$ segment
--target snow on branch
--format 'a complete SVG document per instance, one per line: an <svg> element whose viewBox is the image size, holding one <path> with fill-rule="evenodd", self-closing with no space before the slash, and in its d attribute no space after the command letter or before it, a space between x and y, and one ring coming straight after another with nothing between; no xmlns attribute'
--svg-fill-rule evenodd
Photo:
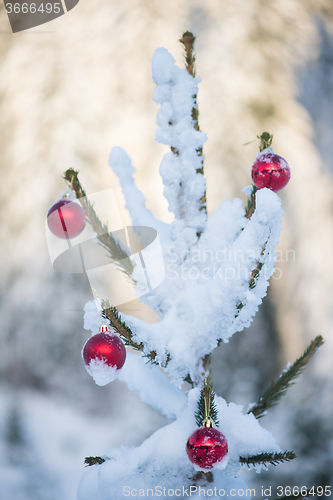
<svg viewBox="0 0 333 500"><path fill-rule="evenodd" d="M105 461L97 467L89 467L86 474L80 484L78 498L92 498L97 490L105 499L118 498L118 492L123 490L123 485L132 485L139 490L141 488L154 487L158 484L163 487L175 489L183 486L188 489L193 482L193 466L187 458L185 448L188 437L196 427L194 414L201 391L197 388L189 391L186 405L180 412L176 420L158 430L153 434L138 447L122 447L109 449L103 457L89 457L87 464ZM212 485L229 491L228 486L231 476L236 476L240 467L239 457L247 457L264 454L279 454L280 450L271 434L265 429L261 427L259 421L252 415L243 415L243 407L232 403L228 404L222 398L216 397L216 403L221 423L221 430L227 438L229 447L229 460L227 466L223 471L217 470L213 471ZM255 468L260 468L262 464L258 464Z"/></svg>
<svg viewBox="0 0 333 500"><path fill-rule="evenodd" d="M177 418L187 403L187 398L169 382L166 376L162 373L158 367L149 364L140 356L128 352L126 362L118 377L120 381L125 382L130 389L139 394L141 400L147 403L164 415L172 419Z"/></svg>
<svg viewBox="0 0 333 500"><path fill-rule="evenodd" d="M169 235L170 231L168 224L164 223L156 218L151 211L144 206L146 201L142 193L136 186L133 178L133 174L135 170L127 153L121 147L114 147L110 153L109 164L120 180L121 187L126 200L126 207L130 214L134 226L144 226L152 227L157 230L160 236L165 237ZM136 232L140 233L140 228L136 227Z"/></svg>
<svg viewBox="0 0 333 500"><path fill-rule="evenodd" d="M154 93L154 101L161 104L156 120L158 127L155 137L155 141L171 146L171 152L165 155L160 167L160 172L164 185L164 193L169 203L169 209L174 213L177 220L183 219L182 226L192 228L197 233L203 230L206 219L206 215L201 201L205 194L205 180L202 174L202 158L200 154L202 146L207 139L206 135L195 128L195 121L192 116L192 111L196 106L197 86L201 79L195 78L185 69L178 68L172 55L165 48L160 48L155 51L152 62L152 73L153 79L157 86Z"/></svg>
<svg viewBox="0 0 333 500"><path fill-rule="evenodd" d="M195 77L196 75L195 59L194 48L195 38L191 32L185 31L179 41L183 44L185 51L184 55L185 59L185 67L187 71L191 76ZM193 96L194 100L194 105L192 108L192 113L193 125L195 130L200 131L199 123L198 119L199 117L199 113L197 101L197 96L196 94ZM198 173L204 174L204 165L203 150L202 146L196 151L201 158L201 167L196 169ZM200 201L201 207L200 209L205 211L207 214L206 199L206 190Z"/></svg>
<svg viewBox="0 0 333 500"><path fill-rule="evenodd" d="M121 315L122 320L127 324L133 333L133 340L144 345L143 352L147 355L152 352L157 353L153 360L166 368L171 378L178 384L188 376L197 383L202 377L202 359L216 347L221 339L226 342L236 332L249 325L261 302L266 293L269 278L274 271L275 254L274 249L278 242L281 228L281 202L277 195L266 188L257 192L257 208L250 220L243 216L245 212L241 200L237 199L233 201L225 200L213 215L209 217L205 229L195 244L185 249L172 240L162 243L166 262L166 278L152 293L144 297L144 301L158 311L161 319L158 323L150 324L130 316ZM253 273L260 262L260 272ZM242 308L236 309L238 304L242 304ZM250 287L251 278L254 286Z"/></svg>

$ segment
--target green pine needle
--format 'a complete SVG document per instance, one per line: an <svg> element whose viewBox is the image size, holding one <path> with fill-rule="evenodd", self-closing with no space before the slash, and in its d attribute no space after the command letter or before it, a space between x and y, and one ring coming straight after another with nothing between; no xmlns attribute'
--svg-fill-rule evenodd
<svg viewBox="0 0 333 500"><path fill-rule="evenodd" d="M262 397L260 397L256 403L249 409L248 414L253 413L256 418L262 417L268 408L275 406L279 401L282 395L284 395L288 388L294 383L293 380L300 374L307 363L312 356L324 342L323 338L321 336L317 336L310 344L301 357L297 359L291 367L283 373L280 376L277 381L273 381Z"/></svg>
<svg viewBox="0 0 333 500"><path fill-rule="evenodd" d="M295 452L291 451L284 451L286 452L274 453L264 453L248 457L240 457L239 461L242 464L246 464L250 468L251 465L262 464L267 467L267 464L271 464L275 466L281 463L288 462L296 458Z"/></svg>
<svg viewBox="0 0 333 500"><path fill-rule="evenodd" d="M86 467L91 466L98 464L100 465L101 464L105 462L105 459L101 458L103 457L96 456L94 457L90 456L92 457L87 457L84 459L84 463Z"/></svg>
<svg viewBox="0 0 333 500"><path fill-rule="evenodd" d="M200 397L197 406L197 411L196 411L194 416L195 416L196 423L198 427L201 427L205 417L205 404L203 396L201 392Z"/></svg>
<svg viewBox="0 0 333 500"><path fill-rule="evenodd" d="M220 424L218 418L218 410L215 402L214 401L215 394L213 391L211 397L210 413L210 417L216 427L219 427Z"/></svg>
<svg viewBox="0 0 333 500"><path fill-rule="evenodd" d="M102 317L108 320L113 328L115 329L119 336L124 342L125 346L129 346L138 351L143 352L144 348L144 343L138 343L133 340L133 334L131 330L121 318L118 310L114 307L110 305L109 301L103 299L102 304L103 311L102 312ZM144 355L148 358L148 362L158 365L160 364L155 361L157 354L155 351L151 351L151 352ZM170 361L170 357L171 356L167 355L166 365Z"/></svg>
<svg viewBox="0 0 333 500"><path fill-rule="evenodd" d="M201 392L199 401L198 402L198 408L195 414L196 423L198 427L201 427L206 417L205 412L205 398L203 393L204 389ZM209 416L213 423L218 428L220 424L218 418L218 411L216 405L214 401L215 394L212 390L210 397L210 407Z"/></svg>

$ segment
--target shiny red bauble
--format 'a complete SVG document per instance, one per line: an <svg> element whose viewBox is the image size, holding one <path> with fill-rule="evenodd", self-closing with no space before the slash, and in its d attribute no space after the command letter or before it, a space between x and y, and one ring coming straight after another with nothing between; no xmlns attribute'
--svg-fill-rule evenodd
<svg viewBox="0 0 333 500"><path fill-rule="evenodd" d="M118 336L110 332L102 332L94 335L88 339L83 348L82 354L84 361L87 366L91 365L92 361L99 361L105 365L112 367L116 370L120 370L125 363L126 355L126 350L123 342Z"/></svg>
<svg viewBox="0 0 333 500"><path fill-rule="evenodd" d="M186 445L186 451L189 458L192 463L197 470L209 470L216 466L219 468L224 468L223 465L226 466L228 451L228 445L225 436L218 429L211 427L199 427L189 438Z"/></svg>
<svg viewBox="0 0 333 500"><path fill-rule="evenodd" d="M51 232L56 236L63 239L73 238L79 235L85 227L86 223L86 219L84 210L77 203L66 200L60 200L52 206L48 212L47 218L48 226Z"/></svg>
<svg viewBox="0 0 333 500"><path fill-rule="evenodd" d="M275 154L271 150L264 151L258 155L252 167L252 177L254 185L259 189L266 188L270 189L275 192L279 191L285 187L289 180L291 175L290 168L286 160L280 156Z"/></svg>

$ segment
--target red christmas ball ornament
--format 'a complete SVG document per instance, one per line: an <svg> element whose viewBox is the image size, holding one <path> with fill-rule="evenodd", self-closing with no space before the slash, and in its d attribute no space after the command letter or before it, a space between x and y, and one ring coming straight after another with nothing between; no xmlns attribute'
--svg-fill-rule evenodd
<svg viewBox="0 0 333 500"><path fill-rule="evenodd" d="M278 155L273 153L272 148L268 148L258 154L258 155L252 167L252 177L254 185L259 189L266 188L270 189L275 192L279 191L285 187L289 180L291 175L290 167L285 159Z"/></svg>
<svg viewBox="0 0 333 500"><path fill-rule="evenodd" d="M186 452L195 469L199 471L202 470L209 470L213 468L223 469L226 467L228 459L228 445L225 436L217 429L210 426L205 426L197 429L189 438L186 445Z"/></svg>
<svg viewBox="0 0 333 500"><path fill-rule="evenodd" d="M62 199L55 203L48 211L47 220L48 226L51 232L56 236L63 239L73 238L79 235L85 227L86 219L84 210L77 204L66 199Z"/></svg>
<svg viewBox="0 0 333 500"><path fill-rule="evenodd" d="M94 335L87 340L82 350L82 355L87 371L94 379L97 385L103 386L114 380L117 376L119 371L124 365L126 357L126 351L123 341L115 334L108 331L108 327L105 325L100 326L100 333Z"/></svg>

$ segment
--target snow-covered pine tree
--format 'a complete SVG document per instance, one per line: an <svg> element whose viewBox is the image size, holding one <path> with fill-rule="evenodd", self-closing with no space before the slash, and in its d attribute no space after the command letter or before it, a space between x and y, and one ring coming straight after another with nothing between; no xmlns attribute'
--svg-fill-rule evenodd
<svg viewBox="0 0 333 500"><path fill-rule="evenodd" d="M171 151L164 156L160 169L164 185L164 194L175 217L170 225L161 222L146 208L144 198L134 184L132 163L122 148L113 148L110 157L110 165L119 177L137 237L142 240L146 237L142 227L150 227L156 230L161 244L166 270L165 278L159 286L142 295L147 285L147 277L139 258L105 229L88 199L74 170L66 170L65 177L83 208L103 248L108 251L109 256L131 280L142 300L158 313L159 320L152 324L119 312L105 300L101 302L105 320L126 344L140 353L128 353L125 364L118 376L146 402L174 421L156 432L138 448L109 449L103 457L87 457L86 464L95 466L88 469L79 486L78 500L121 498L135 494L142 496L163 494L169 496L199 496L198 487L228 495L231 489L245 491L246 485L237 474L243 464L259 471L269 463L275 464L296 458L293 452L281 450L270 433L261 426L258 420L270 406L274 405L322 342L321 336L316 338L302 356L291 365L244 414L243 408L214 395L209 376L210 353L221 343L226 343L233 334L249 326L266 293L269 278L274 273L275 249L279 239L282 212L280 199L271 189L249 186L243 189L249 197L248 207L244 208L240 199L224 200L209 218L206 212L206 194L202 148L207 138L199 128L196 98L200 78L195 77L194 36L187 31L180 39L185 48L186 69L179 69L166 49L156 49L152 63L152 75L157 86L153 99L162 105L158 111L156 141L171 146ZM186 444L189 437L199 426L210 430L214 425L219 428L228 443L228 455L208 466L192 465L186 453ZM88 303L85 314L85 328L92 330L94 338L101 314ZM260 155L272 155L271 136L264 132L260 137ZM150 276L161 271L152 251L145 264ZM89 370L100 385L101 363ZM185 394L179 389L185 380L192 388Z"/></svg>

